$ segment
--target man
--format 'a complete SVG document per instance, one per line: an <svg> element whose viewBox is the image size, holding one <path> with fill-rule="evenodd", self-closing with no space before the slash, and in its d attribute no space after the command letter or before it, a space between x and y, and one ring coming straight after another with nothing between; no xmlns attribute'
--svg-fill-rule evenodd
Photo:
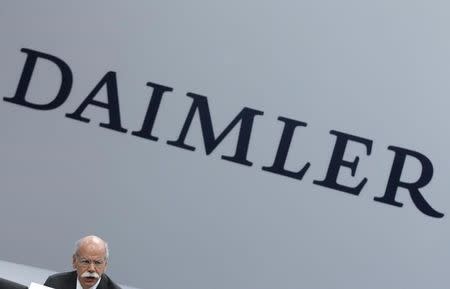
<svg viewBox="0 0 450 289"><path fill-rule="evenodd" d="M27 287L23 285L7 280L2 278L0 278L0 289L27 289Z"/></svg>
<svg viewBox="0 0 450 289"><path fill-rule="evenodd" d="M109 255L108 244L100 238L96 236L88 236L79 240L76 244L75 252L73 255L72 264L75 271L56 274L49 277L43 285L58 289L122 289L117 285L104 273L106 269Z"/></svg>

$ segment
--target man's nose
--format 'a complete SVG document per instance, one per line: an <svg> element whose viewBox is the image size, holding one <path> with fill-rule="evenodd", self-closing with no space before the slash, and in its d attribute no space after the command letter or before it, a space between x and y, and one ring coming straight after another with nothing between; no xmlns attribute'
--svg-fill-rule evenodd
<svg viewBox="0 0 450 289"><path fill-rule="evenodd" d="M89 264L88 271L91 272L95 272L95 267L93 262L90 262Z"/></svg>

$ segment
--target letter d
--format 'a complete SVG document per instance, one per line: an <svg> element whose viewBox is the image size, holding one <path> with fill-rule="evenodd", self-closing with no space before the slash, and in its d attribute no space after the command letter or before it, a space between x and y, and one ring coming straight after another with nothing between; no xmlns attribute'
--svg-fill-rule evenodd
<svg viewBox="0 0 450 289"><path fill-rule="evenodd" d="M58 107L63 104L69 95L72 85L72 73L68 65L60 59L54 56L29 49L23 48L21 51L28 54L22 73L15 95L12 97L3 97L4 101L13 103L27 107L40 110L50 110ZM62 78L61 79L61 84L58 93L54 99L48 103L44 104L37 104L26 100L25 98L32 75L38 58L45 59L52 62L57 65L60 70Z"/></svg>

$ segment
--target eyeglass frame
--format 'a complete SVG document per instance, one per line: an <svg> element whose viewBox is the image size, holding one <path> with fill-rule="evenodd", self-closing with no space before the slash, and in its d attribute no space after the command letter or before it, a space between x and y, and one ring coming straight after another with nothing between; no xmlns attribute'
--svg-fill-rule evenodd
<svg viewBox="0 0 450 289"><path fill-rule="evenodd" d="M77 254L75 254L76 257L78 262L81 267L88 268L91 264L96 268L100 268L104 266L106 266L107 260L105 257L103 260L90 260L80 256Z"/></svg>

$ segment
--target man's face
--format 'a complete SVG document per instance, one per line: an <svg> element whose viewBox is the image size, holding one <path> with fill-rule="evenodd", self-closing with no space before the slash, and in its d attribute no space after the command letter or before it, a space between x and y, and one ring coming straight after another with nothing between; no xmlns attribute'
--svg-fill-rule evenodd
<svg viewBox="0 0 450 289"><path fill-rule="evenodd" d="M73 268L77 271L78 279L83 289L87 289L91 287L95 284L105 271L107 266L107 262L105 253L105 248L98 244L85 244L79 248L78 252L73 256Z"/></svg>

